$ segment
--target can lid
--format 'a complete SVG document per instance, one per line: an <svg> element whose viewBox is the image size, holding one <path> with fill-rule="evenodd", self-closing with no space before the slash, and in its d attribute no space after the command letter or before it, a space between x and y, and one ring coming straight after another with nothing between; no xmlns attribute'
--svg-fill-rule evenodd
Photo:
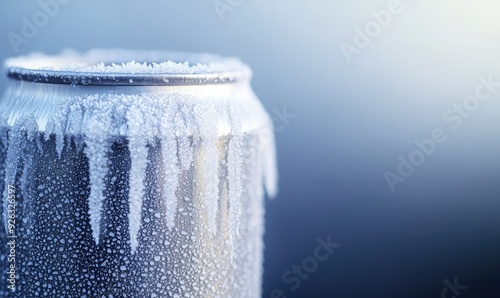
<svg viewBox="0 0 500 298"><path fill-rule="evenodd" d="M7 59L5 63L8 77L14 79L33 82L55 84L119 86L172 86L224 84L247 80L251 77L251 69L237 58L227 58L215 55L153 51L111 50L94 50L81 54L71 50L64 50L61 54L51 56L39 53Z"/></svg>

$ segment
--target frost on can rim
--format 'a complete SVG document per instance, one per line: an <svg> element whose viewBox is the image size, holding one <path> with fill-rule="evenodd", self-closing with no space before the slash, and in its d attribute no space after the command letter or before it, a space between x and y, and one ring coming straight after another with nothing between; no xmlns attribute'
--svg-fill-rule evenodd
<svg viewBox="0 0 500 298"><path fill-rule="evenodd" d="M33 53L29 55L7 59L5 63L9 78L35 82L59 84L121 86L172 86L218 84L231 83L248 79L251 75L251 70L237 58L226 58L210 54L194 54L145 51L107 50L93 50L84 54L80 54L71 50L65 50L61 55L50 56L39 53Z"/></svg>

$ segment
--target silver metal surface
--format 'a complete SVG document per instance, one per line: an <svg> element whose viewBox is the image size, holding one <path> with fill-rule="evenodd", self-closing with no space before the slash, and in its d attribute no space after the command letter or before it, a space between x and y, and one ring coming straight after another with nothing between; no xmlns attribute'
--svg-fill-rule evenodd
<svg viewBox="0 0 500 298"><path fill-rule="evenodd" d="M88 72L74 72L17 68L13 67L8 69L7 74L9 78L14 79L33 82L57 84L86 85L119 86L175 86L198 85L225 84L240 81L247 79L247 75L242 72L231 72L203 74L172 74L160 73L156 74L144 73L135 74L131 73L110 73Z"/></svg>

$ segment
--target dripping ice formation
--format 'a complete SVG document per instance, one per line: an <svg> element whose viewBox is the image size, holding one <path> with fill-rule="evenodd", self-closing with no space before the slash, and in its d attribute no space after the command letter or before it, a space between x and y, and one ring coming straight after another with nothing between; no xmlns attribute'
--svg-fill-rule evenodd
<svg viewBox="0 0 500 298"><path fill-rule="evenodd" d="M176 193L179 173L193 163L193 147L185 144L187 137L192 138L195 146L199 146L203 156L202 166L204 185L201 195L206 209L209 230L215 232L219 200L218 168L219 164L217 141L221 137L218 130L217 116L228 112L216 109L216 105L209 103L201 103L192 98L177 94L165 96L160 95L136 96L95 94L70 100L56 112L53 118L48 121L46 135L55 134L59 155L69 139L64 137L70 134L84 136L85 152L88 159L91 190L89 198L90 221L95 241L99 244L101 218L105 187L104 179L107 174L107 157L113 137L123 136L127 139L131 160L129 183L129 229L132 252L138 247L137 237L141 224L141 208L144 195L146 170L148 162L148 146L160 146L165 179L163 195L167 208L167 222L170 229L174 227L178 197ZM242 184L241 167L242 126L237 107L229 102L230 139L228 154L228 176L231 226L235 228L231 236L236 235L239 227L240 201ZM268 193L273 196L275 179L272 172L264 173L260 176L252 179L267 179ZM267 154L265 164L273 164L273 142L264 142L261 151ZM26 128L27 120L15 122L13 135ZM15 138L8 148L19 147L19 138ZM31 134L35 133L36 125L31 125ZM258 129L271 130L270 125Z"/></svg>
<svg viewBox="0 0 500 298"><path fill-rule="evenodd" d="M14 178L17 166L16 158L23 149L24 138L36 139L36 135L55 136L58 155L72 142L82 149L88 160L90 187L88 202L90 223L94 240L98 244L100 240L106 186L105 179L108 173L108 156L114 139L121 138L126 139L131 161L129 179L129 212L128 216L131 251L135 251L139 247L138 236L143 220L141 212L146 186L146 168L151 161L148 155L150 148L160 147L163 176L162 198L166 207L166 222L170 230L175 228L178 200L188 199L177 195L181 173L191 168L193 163L199 161L198 189L200 198L203 202L208 230L215 233L217 226L221 191L219 177L219 166L221 162L227 163L227 176L230 224L231 228L230 239L236 239L240 230L241 202L244 184L261 185L257 182L248 184L248 180L263 181L269 196L275 196L277 180L274 141L272 134L272 123L246 82L231 87L210 86L194 87L187 92L181 90L165 92L148 92L144 94L110 93L97 92L87 94L83 88L79 96L67 97L27 114L12 113L13 108L28 112L30 105L40 105L29 100L9 106L2 102L2 112L2 118L11 129L7 140L1 140L8 144L7 164L5 180L5 186ZM90 71L117 72L129 71L138 72L168 71L175 73L195 73L208 71L208 67L198 64L191 67L185 63L177 64L167 63L151 65L132 62L127 64L107 66L70 65L63 69ZM243 177L243 150L247 150L244 138L252 135L258 138L253 149L261 156L260 175L253 177ZM220 139L229 138L227 160L222 161L219 153ZM64 95L63 88L76 88L73 86L50 86ZM202 100L192 94L200 94L196 88L202 88L206 90ZM216 63L212 70L219 71L224 67ZM245 99L225 100L235 95Z"/></svg>

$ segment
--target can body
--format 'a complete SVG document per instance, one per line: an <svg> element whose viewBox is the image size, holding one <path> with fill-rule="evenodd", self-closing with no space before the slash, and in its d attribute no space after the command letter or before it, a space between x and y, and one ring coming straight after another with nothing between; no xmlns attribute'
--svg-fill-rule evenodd
<svg viewBox="0 0 500 298"><path fill-rule="evenodd" d="M0 157L0 185L4 191L0 235L4 244L0 249L1 297L261 297L261 287L263 239L263 180L273 181L273 143L269 119L246 81L228 84L189 86L121 86L117 87L51 84L13 80L1 100Z"/></svg>

